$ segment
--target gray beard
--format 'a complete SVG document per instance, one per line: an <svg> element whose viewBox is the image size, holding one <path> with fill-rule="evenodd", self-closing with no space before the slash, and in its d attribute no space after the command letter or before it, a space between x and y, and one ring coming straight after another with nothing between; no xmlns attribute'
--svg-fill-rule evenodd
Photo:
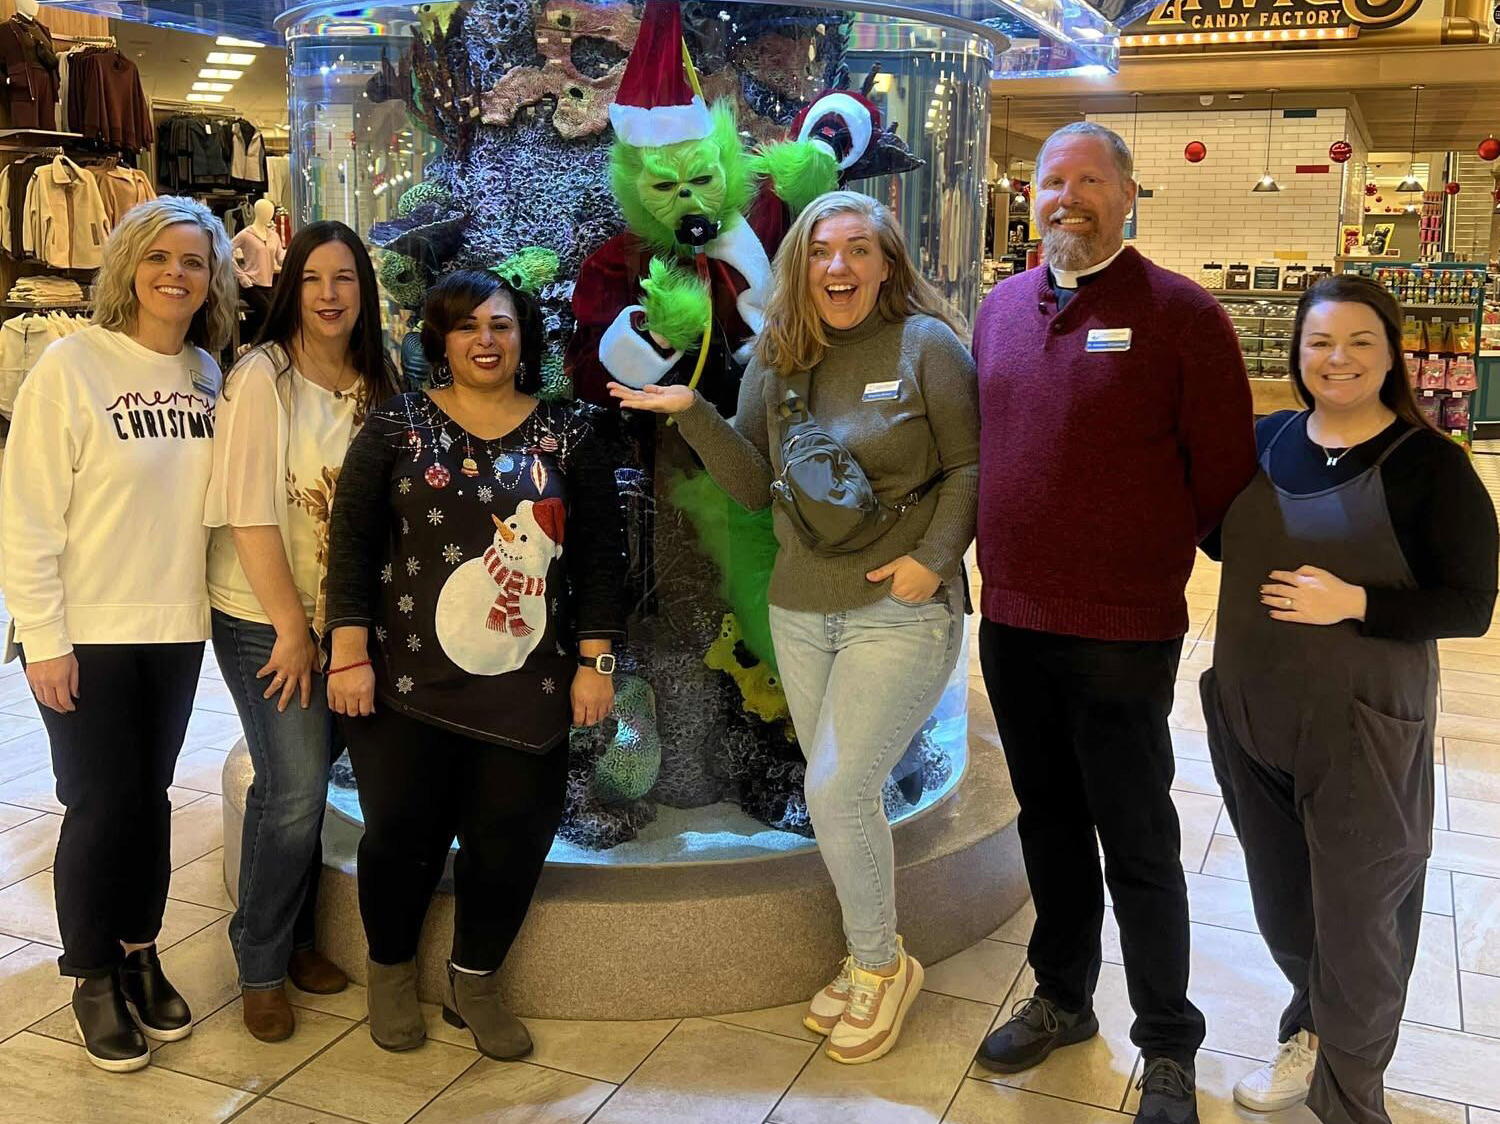
<svg viewBox="0 0 1500 1124"><path fill-rule="evenodd" d="M1062 270L1074 272L1088 268L1099 263L1109 256L1110 251L1108 239L1101 233L1090 235L1078 235L1050 225L1043 228L1042 242L1046 263Z"/></svg>

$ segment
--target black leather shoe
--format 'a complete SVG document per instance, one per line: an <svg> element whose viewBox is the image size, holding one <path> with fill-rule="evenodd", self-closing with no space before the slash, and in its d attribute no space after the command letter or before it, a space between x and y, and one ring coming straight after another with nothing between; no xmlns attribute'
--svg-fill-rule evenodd
<svg viewBox="0 0 1500 1124"><path fill-rule="evenodd" d="M1146 1058L1144 1071L1136 1086L1142 1091L1141 1103L1135 1118L1135 1124L1200 1124L1196 1104L1195 1069L1191 1064L1186 1067L1171 1059L1163 1057Z"/></svg>
<svg viewBox="0 0 1500 1124"><path fill-rule="evenodd" d="M150 1061L149 1048L145 1038L131 1017L115 976L84 979L73 991L71 1002L77 1028L90 1062L97 1067L110 1072L128 1072L144 1068Z"/></svg>
<svg viewBox="0 0 1500 1124"><path fill-rule="evenodd" d="M161 1042L177 1041L190 1035L192 1031L191 1013L186 1002L163 974L155 946L128 953L118 971L121 991L142 1032L148 1037Z"/></svg>
<svg viewBox="0 0 1500 1124"><path fill-rule="evenodd" d="M1087 1040L1099 1033L1099 1024L1093 1010L1069 1014L1045 998L1034 996L1016 1003L1009 1020L986 1037L975 1058L980 1065L999 1073L1017 1073L1038 1065L1058 1048Z"/></svg>

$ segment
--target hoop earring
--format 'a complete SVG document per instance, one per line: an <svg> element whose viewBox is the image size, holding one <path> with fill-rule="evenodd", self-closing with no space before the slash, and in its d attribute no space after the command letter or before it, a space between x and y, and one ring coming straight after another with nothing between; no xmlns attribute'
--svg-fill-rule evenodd
<svg viewBox="0 0 1500 1124"><path fill-rule="evenodd" d="M441 389L451 386L453 382L451 366L446 358L433 367L431 376L428 383L430 389Z"/></svg>

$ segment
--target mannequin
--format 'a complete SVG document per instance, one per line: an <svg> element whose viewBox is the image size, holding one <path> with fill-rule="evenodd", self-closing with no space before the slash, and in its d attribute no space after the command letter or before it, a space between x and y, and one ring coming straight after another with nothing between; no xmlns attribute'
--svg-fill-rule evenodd
<svg viewBox="0 0 1500 1124"><path fill-rule="evenodd" d="M56 108L59 85L59 64L50 32L46 26L38 21L39 6L36 0L16 0L14 14L0 26L0 65L3 69L4 96L14 128L57 129Z"/></svg>
<svg viewBox="0 0 1500 1124"><path fill-rule="evenodd" d="M254 205L254 218L252 224L237 234L232 241L235 261L235 271L247 309L241 334L241 342L252 342L270 308L270 297L276 274L280 271L285 253L280 234L273 225L275 206L269 199L259 199Z"/></svg>
<svg viewBox="0 0 1500 1124"><path fill-rule="evenodd" d="M15 0L14 4L15 14L33 22L37 20L39 12L39 4L34 0Z"/></svg>

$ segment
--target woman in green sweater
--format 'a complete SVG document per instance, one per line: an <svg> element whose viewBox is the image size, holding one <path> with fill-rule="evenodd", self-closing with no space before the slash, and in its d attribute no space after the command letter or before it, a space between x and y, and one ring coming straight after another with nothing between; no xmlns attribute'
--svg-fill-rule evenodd
<svg viewBox="0 0 1500 1124"><path fill-rule="evenodd" d="M740 504L754 511L771 505L771 482L781 470L779 406L787 377L808 372L807 410L859 461L877 496L903 513L879 539L862 551L828 556L808 547L779 508L772 514L779 550L769 590L771 630L789 708L807 764L805 787L809 814L841 905L849 955L835 980L813 997L805 1022L829 1038L828 1055L848 1064L872 1061L890 1050L923 980L922 966L903 950L895 923L893 837L880 800L882 784L936 704L956 661L964 624L963 554L973 537L976 511L978 416L974 365L942 297L916 270L889 210L865 195L841 191L820 196L794 221L774 261L775 283L732 423L687 386L609 387L624 407L676 415L682 432L718 483Z"/></svg>

